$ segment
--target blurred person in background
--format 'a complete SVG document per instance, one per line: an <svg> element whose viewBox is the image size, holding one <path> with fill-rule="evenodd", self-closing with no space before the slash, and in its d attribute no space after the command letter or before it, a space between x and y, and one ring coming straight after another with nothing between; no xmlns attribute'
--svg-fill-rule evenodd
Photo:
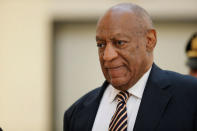
<svg viewBox="0 0 197 131"><path fill-rule="evenodd" d="M160 69L153 61L153 53L157 40L156 31L153 26L151 18L144 9L134 4L128 3L112 6L97 23L96 36L96 40L101 68L106 80L102 86L93 90L82 97L76 102L65 112L64 119L64 131L197 131L197 79L188 75L184 75L170 71ZM87 87L78 87L82 89Z"/></svg>
<svg viewBox="0 0 197 131"><path fill-rule="evenodd" d="M187 62L186 64L189 68L189 74L195 77L197 77L197 32L195 32L191 37L188 42L186 46L185 53L186 51L187 58Z"/></svg>

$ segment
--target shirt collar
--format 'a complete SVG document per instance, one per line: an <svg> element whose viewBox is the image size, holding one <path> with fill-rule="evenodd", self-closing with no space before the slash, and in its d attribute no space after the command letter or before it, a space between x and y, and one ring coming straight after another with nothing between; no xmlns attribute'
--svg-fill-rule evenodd
<svg viewBox="0 0 197 131"><path fill-rule="evenodd" d="M137 82L136 84L127 90L130 94L139 99L141 99L146 85L152 66L138 81L137 81ZM111 84L110 84L107 89L109 90L109 102L113 102L115 99L115 98L120 91L120 90L115 89Z"/></svg>

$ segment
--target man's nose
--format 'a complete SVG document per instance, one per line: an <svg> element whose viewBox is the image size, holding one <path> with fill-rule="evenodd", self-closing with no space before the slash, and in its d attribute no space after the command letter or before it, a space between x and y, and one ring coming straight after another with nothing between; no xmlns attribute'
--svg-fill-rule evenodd
<svg viewBox="0 0 197 131"><path fill-rule="evenodd" d="M118 56L118 54L114 48L110 43L108 43L104 51L104 54L103 59L106 61L110 61L114 59Z"/></svg>

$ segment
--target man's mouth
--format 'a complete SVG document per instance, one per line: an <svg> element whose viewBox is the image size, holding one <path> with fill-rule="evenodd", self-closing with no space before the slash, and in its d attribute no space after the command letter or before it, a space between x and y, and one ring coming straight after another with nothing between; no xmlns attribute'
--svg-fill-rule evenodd
<svg viewBox="0 0 197 131"><path fill-rule="evenodd" d="M124 76L125 72L126 72L125 67L126 66L120 65L122 66L118 66L106 68L108 73L111 78L115 78Z"/></svg>
<svg viewBox="0 0 197 131"><path fill-rule="evenodd" d="M121 65L119 66L107 67L105 68L109 70L114 70L119 68L123 66L124 65Z"/></svg>

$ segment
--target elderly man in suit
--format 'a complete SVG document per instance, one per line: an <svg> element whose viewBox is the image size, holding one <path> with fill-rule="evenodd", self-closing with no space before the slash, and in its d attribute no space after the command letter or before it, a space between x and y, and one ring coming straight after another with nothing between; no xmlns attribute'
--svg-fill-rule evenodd
<svg viewBox="0 0 197 131"><path fill-rule="evenodd" d="M157 41L156 36L156 31L153 27L151 18L144 9L134 4L127 3L117 5L110 8L98 22L96 32L96 39L100 63L104 75L106 80L102 86L93 90L82 97L76 102L65 112L64 119L64 131L128 131L197 131L197 79L190 76L183 75L173 72L160 69L153 61L153 51Z"/></svg>

